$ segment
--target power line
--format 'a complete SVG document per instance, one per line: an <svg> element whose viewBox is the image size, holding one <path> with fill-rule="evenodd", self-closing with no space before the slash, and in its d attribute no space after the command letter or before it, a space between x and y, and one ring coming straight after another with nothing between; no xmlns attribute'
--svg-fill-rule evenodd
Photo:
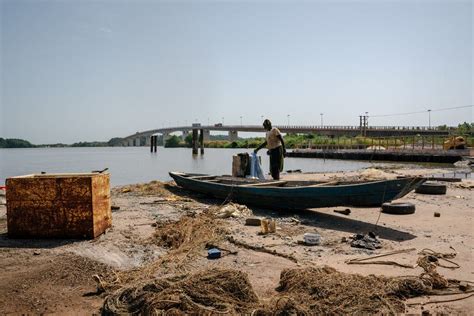
<svg viewBox="0 0 474 316"><path fill-rule="evenodd" d="M425 113L429 110L424 110L424 111L407 112L401 113L386 114L380 115L370 115L370 117L385 117L394 116L409 115L416 114ZM467 105L465 106L451 107L447 108L433 109L429 111L433 112L436 112L449 110L465 108L474 107L474 105Z"/></svg>

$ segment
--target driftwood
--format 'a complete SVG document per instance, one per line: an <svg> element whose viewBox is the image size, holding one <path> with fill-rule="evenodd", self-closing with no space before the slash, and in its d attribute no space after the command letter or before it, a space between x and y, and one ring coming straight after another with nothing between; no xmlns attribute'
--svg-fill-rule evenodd
<svg viewBox="0 0 474 316"><path fill-rule="evenodd" d="M227 241L239 247L252 250L255 251L266 253L284 258L294 262L297 263L297 259L293 256L288 254L277 252L276 250L272 250L268 249L263 246L258 246L249 244L242 241L239 241L235 239L231 236L227 236Z"/></svg>

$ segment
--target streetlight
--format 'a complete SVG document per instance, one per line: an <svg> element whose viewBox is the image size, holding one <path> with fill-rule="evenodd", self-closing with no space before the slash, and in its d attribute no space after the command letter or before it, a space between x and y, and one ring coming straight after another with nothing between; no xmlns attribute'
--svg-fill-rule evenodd
<svg viewBox="0 0 474 316"><path fill-rule="evenodd" d="M290 114L287 114L287 125L290 126Z"/></svg>
<svg viewBox="0 0 474 316"><path fill-rule="evenodd" d="M429 117L429 129L431 129L431 109L426 110L428 111Z"/></svg>
<svg viewBox="0 0 474 316"><path fill-rule="evenodd" d="M262 116L261 114L261 122L263 122L264 118L263 114Z"/></svg>
<svg viewBox="0 0 474 316"><path fill-rule="evenodd" d="M323 113L320 113L321 119L321 127L323 127Z"/></svg>
<svg viewBox="0 0 474 316"><path fill-rule="evenodd" d="M224 117L222 117L222 125L224 125Z"/></svg>
<svg viewBox="0 0 474 316"><path fill-rule="evenodd" d="M207 124L209 127L210 121L209 116L207 119Z"/></svg>
<svg viewBox="0 0 474 316"><path fill-rule="evenodd" d="M242 127L242 116L240 116L240 124Z"/></svg>

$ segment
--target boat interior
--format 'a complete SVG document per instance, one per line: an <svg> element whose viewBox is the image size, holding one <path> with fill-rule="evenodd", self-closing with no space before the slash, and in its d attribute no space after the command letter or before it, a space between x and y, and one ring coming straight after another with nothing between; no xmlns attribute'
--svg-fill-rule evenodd
<svg viewBox="0 0 474 316"><path fill-rule="evenodd" d="M229 175L221 175L223 176L200 174L190 174L178 172L174 172L174 174L187 178L205 182L216 183L249 187L309 187L332 186L354 184L371 182L369 181L342 181L338 180L334 181L307 181L285 180L276 180L268 179L264 180L248 178L233 177Z"/></svg>

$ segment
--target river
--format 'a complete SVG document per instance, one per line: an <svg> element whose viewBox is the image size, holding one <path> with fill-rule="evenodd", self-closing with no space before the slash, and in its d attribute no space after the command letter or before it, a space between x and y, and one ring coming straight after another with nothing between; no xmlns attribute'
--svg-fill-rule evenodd
<svg viewBox="0 0 474 316"><path fill-rule="evenodd" d="M169 180L168 171L177 171L216 174L231 174L232 164L232 155L243 152L251 152L251 149L205 149L205 154L193 157L189 148L167 148L159 147L157 153L150 153L148 147L99 147L97 148L43 148L21 149L0 149L0 186L4 183L7 177L43 172L54 173L87 172L109 168L112 186L143 182L154 180ZM285 170L300 169L304 172L352 171L380 164L359 161L294 158L285 158ZM265 150L261 150L262 166L266 173L268 169L268 157Z"/></svg>

